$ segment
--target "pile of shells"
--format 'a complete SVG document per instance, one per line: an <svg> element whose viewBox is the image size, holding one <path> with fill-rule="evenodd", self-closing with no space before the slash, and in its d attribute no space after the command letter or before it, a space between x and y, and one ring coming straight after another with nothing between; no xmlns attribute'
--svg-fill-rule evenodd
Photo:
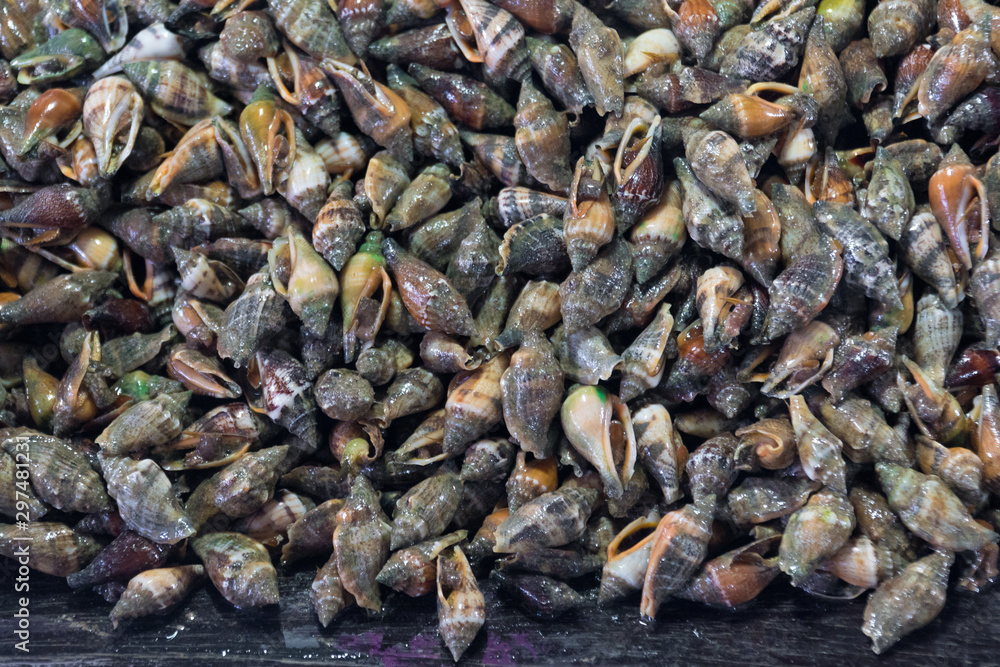
<svg viewBox="0 0 1000 667"><path fill-rule="evenodd" d="M1000 245L1000 9L974 0L881 0L866 17L861 0L601 0L244 0L0 0L0 312L0 514L0 552L10 558L20 539L33 538L30 567L104 596L114 624L175 608L204 577L236 608L279 604L276 569L320 566L309 595L324 627L351 604L378 614L386 594L437 595L442 640L457 661L485 621L481 578L494 577L514 602L547 617L578 607L598 584L600 604L638 603L646 620L673 596L731 607L748 603L782 572L805 594L848 600L869 592L862 627L877 653L936 618L951 586L978 592L997 576L1000 475Z"/></svg>

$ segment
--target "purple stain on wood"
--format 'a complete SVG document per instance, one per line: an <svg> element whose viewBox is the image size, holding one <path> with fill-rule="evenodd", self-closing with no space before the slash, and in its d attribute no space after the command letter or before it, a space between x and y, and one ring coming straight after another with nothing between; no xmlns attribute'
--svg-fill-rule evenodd
<svg viewBox="0 0 1000 667"><path fill-rule="evenodd" d="M529 654L531 659L537 660L538 654L530 638L528 633L515 633L508 635L487 631L487 645L484 653L483 664L498 667L507 667L524 662Z"/></svg>
<svg viewBox="0 0 1000 667"><path fill-rule="evenodd" d="M417 660L436 660L440 659L443 646L439 641L436 634L426 634L422 633L417 635L410 641L394 645L382 651L378 651L373 657L381 657L382 667L406 667L412 664Z"/></svg>
<svg viewBox="0 0 1000 667"><path fill-rule="evenodd" d="M373 656L379 654L384 635L381 632L369 631L361 634L341 634L337 641L337 646L342 649L364 653Z"/></svg>
<svg viewBox="0 0 1000 667"><path fill-rule="evenodd" d="M515 646L530 654L532 659L538 659L538 654L530 638L528 633L512 633L510 637Z"/></svg>

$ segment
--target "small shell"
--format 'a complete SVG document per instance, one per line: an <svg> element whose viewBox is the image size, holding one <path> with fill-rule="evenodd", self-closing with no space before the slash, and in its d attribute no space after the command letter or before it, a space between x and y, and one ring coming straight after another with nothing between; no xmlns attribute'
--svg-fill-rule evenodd
<svg viewBox="0 0 1000 667"><path fill-rule="evenodd" d="M464 540L467 535L467 531L461 530L440 537L436 537L398 551L393 554L379 573L377 580L382 584L411 597L417 597L434 591L437 575L437 557L444 550Z"/></svg>
<svg viewBox="0 0 1000 667"><path fill-rule="evenodd" d="M126 589L110 614L113 627L117 628L120 622L142 617L152 614L166 614L182 602L205 573L204 567L200 565L183 565L165 568L152 569L139 573L130 580Z"/></svg>
<svg viewBox="0 0 1000 667"><path fill-rule="evenodd" d="M813 415L802 396L794 395L790 402L790 413L797 443L800 460L806 473L809 478L818 481L843 494L847 492L845 478L845 466L842 456L843 443L835 436Z"/></svg>
<svg viewBox="0 0 1000 667"><path fill-rule="evenodd" d="M460 129L460 136L463 142L473 150L480 163L488 169L490 173L507 186L537 186L537 182L528 172L518 153L516 140L510 137L494 134L480 134Z"/></svg>
<svg viewBox="0 0 1000 667"><path fill-rule="evenodd" d="M452 36L452 32L444 22L392 34L374 42L369 46L368 54L379 59L403 67L411 63L447 71L459 69L464 61L463 55ZM390 15L393 10L391 5L389 9Z"/></svg>
<svg viewBox="0 0 1000 667"><path fill-rule="evenodd" d="M743 139L751 139L770 135L788 126L796 116L793 109L765 100L761 97L748 95L741 93L731 93L698 116L720 130Z"/></svg>
<svg viewBox="0 0 1000 667"><path fill-rule="evenodd" d="M938 476L947 484L973 513L982 507L987 497L984 489L982 476L983 464L977 454L970 450L962 447L947 448L919 433L917 439L916 458L921 470L925 473Z"/></svg>
<svg viewBox="0 0 1000 667"><path fill-rule="evenodd" d="M374 80L367 72L337 61L324 61L324 67L339 89L359 129L398 158L410 162L413 157L412 131L410 127L410 111L404 100L384 85Z"/></svg>
<svg viewBox="0 0 1000 667"><path fill-rule="evenodd" d="M232 526L233 530L244 534L269 546L274 546L283 540L289 528L293 524L315 506L311 500L287 490L282 490L279 496L268 501L257 511L235 522Z"/></svg>
<svg viewBox="0 0 1000 667"><path fill-rule="evenodd" d="M801 252L796 260L776 277L770 289L770 304L761 338L765 341L777 338L809 322L826 306L840 280L844 265L838 245L830 240L825 240L809 253Z"/></svg>
<svg viewBox="0 0 1000 667"><path fill-rule="evenodd" d="M23 558L27 566L40 572L62 577L72 574L80 570L101 551L101 543L88 534L78 532L61 523L32 521L24 529L12 524L0 524L0 554L7 558L19 560ZM23 548L26 542L30 543L30 548Z"/></svg>
<svg viewBox="0 0 1000 667"><path fill-rule="evenodd" d="M959 498L937 476L929 475L888 463L877 463L876 468L890 505L905 525L918 536L936 546L953 551L978 550L988 543L997 541L996 533L978 524L971 516Z"/></svg>
<svg viewBox="0 0 1000 667"><path fill-rule="evenodd" d="M465 300L445 276L426 263L404 250L393 239L386 239L383 245L383 252L407 310L424 326L431 330L462 336L472 336L475 332L475 323Z"/></svg>
<svg viewBox="0 0 1000 667"><path fill-rule="evenodd" d="M515 466L506 482L506 490L509 510L514 513L528 502L542 495L556 490L558 486L558 474L557 465L554 457L540 459L536 457L529 461L525 452L521 451L517 454Z"/></svg>
<svg viewBox="0 0 1000 667"><path fill-rule="evenodd" d="M369 481L363 475L359 475L354 482L350 496L337 516L338 524L334 532L333 541L338 568L345 589L356 597L359 606L376 612L381 608L381 599L376 578L389 557L390 528L387 518L378 503L378 493L373 490Z"/></svg>
<svg viewBox="0 0 1000 667"><path fill-rule="evenodd" d="M178 345L171 351L167 361L167 374L172 378L181 382L185 387L200 395L210 396L215 398L234 399L240 396L242 392L241 387L228 376L220 361L214 357L208 357L197 350L186 345Z"/></svg>
<svg viewBox="0 0 1000 667"><path fill-rule="evenodd" d="M805 505L810 494L817 490L818 484L807 479L793 479L748 477L741 484L730 491L727 497L727 507L730 518L738 525L759 524L789 515Z"/></svg>
<svg viewBox="0 0 1000 667"><path fill-rule="evenodd" d="M893 364L896 339L896 329L890 328L867 332L859 336L850 336L843 340L835 355L834 366L823 379L822 385L836 401L842 400L848 391L883 375L895 376L888 373Z"/></svg>
<svg viewBox="0 0 1000 667"><path fill-rule="evenodd" d="M869 598L864 613L862 632L872 639L874 653L881 654L905 635L921 628L931 622L944 607L949 573L954 560L954 554L947 552L935 552L907 566L900 575L884 582Z"/></svg>
<svg viewBox="0 0 1000 667"><path fill-rule="evenodd" d="M597 498L597 492L592 489L563 487L556 491L546 493L527 503L511 514L496 530L496 545L494 549L497 553L512 553L565 545L582 536L586 529L586 524Z"/></svg>
<svg viewBox="0 0 1000 667"><path fill-rule="evenodd" d="M902 307L893 263L888 257L888 245L874 226L869 223L847 205L827 202L817 202L814 206L814 213L822 228L832 235L843 247L843 272L848 284L862 288L867 296L876 300L888 307L897 309Z"/></svg>
<svg viewBox="0 0 1000 667"><path fill-rule="evenodd" d="M429 157L433 157L455 167L459 166L463 160L462 147L457 127L449 118L444 108L435 100L417 87L417 82L397 67L391 65L387 70L388 86L401 97L411 110L411 126L414 137L414 146L417 152Z"/></svg>
<svg viewBox="0 0 1000 667"><path fill-rule="evenodd" d="M653 534L648 568L645 574L640 611L642 618L649 620L654 619L660 604L671 594L685 585L705 558L711 533L715 496L709 495L696 502L664 515Z"/></svg>
<svg viewBox="0 0 1000 667"><path fill-rule="evenodd" d="M97 81L89 89L83 107L83 120L85 132L92 142L97 157L100 174L105 177L113 176L132 151L143 118L143 100L132 84L124 77L116 76Z"/></svg>
<svg viewBox="0 0 1000 667"><path fill-rule="evenodd" d="M864 201L860 209L863 216L870 222L874 224L885 234L895 240L899 240L904 226L913 214L915 207L913 191L903 172L901 164L886 149L879 147L876 152L876 158Z"/></svg>
<svg viewBox="0 0 1000 667"><path fill-rule="evenodd" d="M373 408L377 423L384 429L397 418L427 410L437 405L444 396L444 388L438 378L425 369L418 368L405 370L397 374L396 378L387 390L385 399L375 404Z"/></svg>
<svg viewBox="0 0 1000 667"><path fill-rule="evenodd" d="M663 165L661 157L662 125L660 116L654 116L650 122L634 117L625 128L615 156L612 171L616 188L612 200L617 229L623 233L632 227L642 214L649 210L659 200L663 185Z"/></svg>
<svg viewBox="0 0 1000 667"><path fill-rule="evenodd" d="M505 423L513 439L524 450L540 457L552 453L553 439L550 432L553 420L558 413L561 404L563 384L563 374L555 357L554 349L545 336L530 330L519 350L511 356L510 364L501 377L501 397Z"/></svg>
<svg viewBox="0 0 1000 667"><path fill-rule="evenodd" d="M115 538L87 567L68 576L67 583L74 588L81 588L127 580L145 570L162 566L166 561L170 551L170 546L157 544L128 530L123 530Z"/></svg>
<svg viewBox="0 0 1000 667"><path fill-rule="evenodd" d="M778 359L761 388L762 393L785 399L800 392L806 387L821 380L823 375L833 364L835 350L840 341L839 335L827 324L815 320L793 332L787 337L781 349ZM780 392L774 392L785 381L786 389Z"/></svg>
<svg viewBox="0 0 1000 667"><path fill-rule="evenodd" d="M675 593L678 597L695 600L707 604L723 605L732 608L746 603L755 598L780 573L775 558L763 558L779 540L779 536L771 535L729 552L705 563L700 570L687 584L684 589Z"/></svg>
<svg viewBox="0 0 1000 667"><path fill-rule="evenodd" d="M499 251L500 257L496 267L497 275L504 276L520 273L530 276L540 276L563 271L571 265L564 238L564 224L562 220L548 214L542 214L516 224L509 228L505 234Z"/></svg>
<svg viewBox="0 0 1000 667"><path fill-rule="evenodd" d="M735 457L740 443L736 437L728 433L723 433L708 440L695 449L688 458L685 468L695 503L701 503L702 499L713 496L719 499L724 497L739 473Z"/></svg>
<svg viewBox="0 0 1000 667"><path fill-rule="evenodd" d="M310 588L310 596L319 621L325 627L348 606L354 602L353 596L345 590L339 571L337 557L333 554L324 566L319 569Z"/></svg>
<svg viewBox="0 0 1000 667"><path fill-rule="evenodd" d="M109 499L99 475L91 467L86 457L66 440L29 431L4 439L3 447L19 464L16 469L22 470L25 462L31 483L31 488L26 488L21 475L11 475L10 483L16 491L11 516L24 511L17 507L26 496L35 502L24 501L29 507L40 514L47 503L57 509L79 512L98 512L110 508ZM10 460L5 456L4 463Z"/></svg>
<svg viewBox="0 0 1000 667"><path fill-rule="evenodd" d="M313 395L312 388L303 365L288 353L280 350L266 351L260 350L251 360L248 370L248 380L260 393L260 406L265 414L288 431L305 442L314 452L320 440L317 428L317 407Z"/></svg>
<svg viewBox="0 0 1000 667"><path fill-rule="evenodd" d="M333 532L337 525L337 513L344 507L344 501L339 498L334 498L318 505L299 517L288 529L288 540L281 549L281 565L289 565L299 560L313 556L324 556L333 553ZM282 480L282 484L286 484L287 474Z"/></svg>
<svg viewBox="0 0 1000 667"><path fill-rule="evenodd" d="M394 550L413 545L420 541L440 535L451 521L461 499L462 482L454 472L442 472L417 484L397 501L391 531L390 549Z"/></svg>
<svg viewBox="0 0 1000 667"><path fill-rule="evenodd" d="M185 125L193 125L197 122L215 115L225 116L232 110L231 106L213 95L194 71L176 61L140 61L123 64L122 68L125 74L140 91L150 98L152 110L165 119Z"/></svg>
<svg viewBox="0 0 1000 667"><path fill-rule="evenodd" d="M837 403L829 399L820 404L819 413L826 425L835 436L842 440L845 445L847 457L856 462L886 461L903 465L911 465L914 461L912 446L902 438L890 427L881 414L869 401L854 397L848 397Z"/></svg>
<svg viewBox="0 0 1000 667"><path fill-rule="evenodd" d="M997 67L996 56L989 50L987 39L978 28L970 27L957 34L951 43L935 52L920 79L918 94L918 112L933 121L948 111L957 102L976 89Z"/></svg>
<svg viewBox="0 0 1000 667"><path fill-rule="evenodd" d="M602 388L583 385L571 391L561 409L561 418L564 432L574 448L597 469L609 498L621 498L634 470L636 455L635 439L629 410L619 398L610 394Z"/></svg>
<svg viewBox="0 0 1000 667"><path fill-rule="evenodd" d="M455 376L450 385L445 407L446 413L443 446L444 452L450 456L455 456L463 452L469 443L487 433L503 419L502 404L501 376L508 369L510 358L507 353L502 353L471 371L464 371Z"/></svg>
<svg viewBox="0 0 1000 667"><path fill-rule="evenodd" d="M264 546L252 539L238 533L221 532L203 535L192 540L192 548L204 564L205 570L218 591L238 609L278 604L277 573Z"/></svg>
<svg viewBox="0 0 1000 667"><path fill-rule="evenodd" d="M698 245L738 261L742 259L744 252L744 232L742 219L723 206L710 189L698 180L687 161L677 157L674 161L675 172L684 189L683 210L683 217L689 235Z"/></svg>
<svg viewBox="0 0 1000 667"><path fill-rule="evenodd" d="M640 283L645 283L656 275L683 246L687 236L682 210L683 195L680 181L674 180L663 190L659 199L638 221L629 232L628 237L634 248L633 259L636 281Z"/></svg>
<svg viewBox="0 0 1000 667"><path fill-rule="evenodd" d="M461 548L455 544L439 554L437 561L437 578L439 633L454 659L457 662L473 640L485 621L485 599L477 584L475 576Z"/></svg>
<svg viewBox="0 0 1000 667"><path fill-rule="evenodd" d="M520 156L530 174L556 192L567 192L573 177L569 165L570 142L568 122L564 113L556 112L551 102L526 80L522 85L514 122L516 130L515 139Z"/></svg>
<svg viewBox="0 0 1000 667"><path fill-rule="evenodd" d="M466 297L467 302L476 304L486 292L495 277L495 270L500 258L499 249L501 242L499 238L484 220L479 220L471 232L460 243L448 267L446 274L458 291Z"/></svg>
<svg viewBox="0 0 1000 667"><path fill-rule="evenodd" d="M585 107L594 103L594 99L587 87L573 51L568 46L528 36L526 40L533 68L538 73L547 92L569 112L580 115Z"/></svg>
<svg viewBox="0 0 1000 667"><path fill-rule="evenodd" d="M515 109L501 97L484 84L464 76L442 72L413 62L408 68L408 72L419 84L422 89L444 107L450 117L456 121L477 131L490 128L509 126L514 119Z"/></svg>
<svg viewBox="0 0 1000 667"><path fill-rule="evenodd" d="M411 227L429 218L439 212L449 201L451 194L449 179L450 171L444 164L436 164L425 168L406 187L400 194L392 209L385 218L385 224L391 232Z"/></svg>
<svg viewBox="0 0 1000 667"><path fill-rule="evenodd" d="M791 516L782 539L779 555L779 564L782 571L791 576L793 585L799 585L809 577L821 561L837 552L847 541L855 525L854 511L846 497L830 489L825 489L814 494L806 505Z"/></svg>
<svg viewBox="0 0 1000 667"><path fill-rule="evenodd" d="M632 274L631 250L623 239L619 238L611 242L583 271L571 273L560 286L561 310L565 324L571 331L596 323L602 318L612 313L621 305L629 282L626 278Z"/></svg>
<svg viewBox="0 0 1000 667"><path fill-rule="evenodd" d="M633 417L633 427L635 434L638 459L641 464L659 485L667 503L673 503L681 498L682 492L680 483L682 472L686 463L688 453L678 434L674 431L668 411L661 405L653 403L638 410Z"/></svg>
<svg viewBox="0 0 1000 667"><path fill-rule="evenodd" d="M514 456L516 448L510 441L500 438L487 438L474 443L466 450L459 478L464 482L504 481L514 465Z"/></svg>
<svg viewBox="0 0 1000 667"><path fill-rule="evenodd" d="M756 211L756 198L753 183L739 149L739 146L733 138L724 132L717 130L709 132L694 132L685 138L686 156L692 170L702 184L720 199L738 208L741 214L750 215Z"/></svg>
<svg viewBox="0 0 1000 667"><path fill-rule="evenodd" d="M595 106L599 115L603 116L609 113L621 114L624 104L624 50L618 33L614 29L607 27L593 12L576 4L569 33L569 44L575 53L585 82L595 101Z"/></svg>
<svg viewBox="0 0 1000 667"><path fill-rule="evenodd" d="M151 459L133 460L128 458L110 457L102 460L103 475L106 481L109 495L116 500L120 514L131 530L157 543L173 544L195 533L195 528L185 514L165 473Z"/></svg>
<svg viewBox="0 0 1000 667"><path fill-rule="evenodd" d="M725 75L747 78L753 81L777 81L797 65L805 44L809 28L816 13L814 7L804 7L785 16L776 16L761 24L758 28L747 33L737 48L725 57L720 72Z"/></svg>
<svg viewBox="0 0 1000 667"><path fill-rule="evenodd" d="M1000 280L1000 260L993 258L980 263L973 272L970 282L972 296L976 303L978 311L984 327L984 341L991 345L1000 345L1000 302L997 298L997 285Z"/></svg>
<svg viewBox="0 0 1000 667"><path fill-rule="evenodd" d="M193 523L199 526L220 511L230 518L242 518L255 512L272 498L277 481L282 471L279 467L285 460L288 450L287 445L265 449L242 456L215 475L201 483L188 498L185 508Z"/></svg>

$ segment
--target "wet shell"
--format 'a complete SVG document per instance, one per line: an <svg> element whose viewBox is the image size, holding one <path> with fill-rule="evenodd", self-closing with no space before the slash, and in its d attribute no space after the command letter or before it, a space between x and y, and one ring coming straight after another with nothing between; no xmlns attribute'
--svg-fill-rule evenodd
<svg viewBox="0 0 1000 667"><path fill-rule="evenodd" d="M167 614L185 599L197 582L206 573L202 565L183 565L165 568L151 569L138 574L129 581L126 589L110 614L113 627L117 628L119 623L153 614Z"/></svg>
<svg viewBox="0 0 1000 667"><path fill-rule="evenodd" d="M38 505L39 499L57 509L80 512L96 512L109 509L109 500L102 481L81 452L64 440L31 432L27 432L5 440L2 447L18 462L28 461L27 471L30 475L31 487L36 494L23 492L20 484L15 485L13 473L10 482L12 487L17 491L16 498L23 500L22 495L34 499L35 512L40 512L45 504ZM17 500L11 510L17 509Z"/></svg>
<svg viewBox="0 0 1000 667"><path fill-rule="evenodd" d="M419 483L397 501L392 526L390 549L394 550L414 544L425 539L439 536L450 522L461 499L462 483L457 474L450 472L443 472Z"/></svg>
<svg viewBox="0 0 1000 667"><path fill-rule="evenodd" d="M204 564L206 572L218 591L238 609L278 604L277 573L264 546L252 539L238 533L220 532L199 536L192 541L192 548Z"/></svg>
<svg viewBox="0 0 1000 667"><path fill-rule="evenodd" d="M872 639L874 652L879 655L897 642L901 637L930 623L940 612L944 605L949 573L954 560L954 554L947 552L936 552L907 566L899 576L886 581L870 596L864 612L863 632Z"/></svg>
<svg viewBox="0 0 1000 667"><path fill-rule="evenodd" d="M120 514L131 530L157 543L173 544L195 533L195 528L185 514L166 475L151 459L144 459L137 461L127 458L114 457L102 459L102 468L109 495L116 500Z"/></svg>
<svg viewBox="0 0 1000 667"><path fill-rule="evenodd" d="M573 13L572 24L569 34L569 44L577 56L579 66L585 82L594 99L597 112L603 116L608 113L621 114L624 103L624 50L618 33L602 23L600 19L589 10L577 4Z"/></svg>
<svg viewBox="0 0 1000 667"><path fill-rule="evenodd" d="M997 541L997 534L974 521L960 499L937 476L929 475L888 463L878 463L876 469L890 505L905 525L918 536L936 546L954 551L976 550L988 543Z"/></svg>
<svg viewBox="0 0 1000 667"><path fill-rule="evenodd" d="M506 353L502 353L471 371L464 371L455 376L449 387L448 397L445 404L446 416L443 445L445 453L452 456L462 453L470 442L484 435L503 419L501 380L503 374L509 366L510 356Z"/></svg>
<svg viewBox="0 0 1000 667"><path fill-rule="evenodd" d="M442 105L450 117L462 124L477 130L507 126L514 120L515 110L510 104L484 84L460 75L442 72L414 63L409 66L408 71L424 91Z"/></svg>
<svg viewBox="0 0 1000 667"><path fill-rule="evenodd" d="M583 385L571 391L562 406L560 415L564 432L575 450L596 468L603 482L605 492L609 498L620 499L634 472L636 457L636 443L629 410L622 401L602 388Z"/></svg>
<svg viewBox="0 0 1000 667"><path fill-rule="evenodd" d="M114 175L133 149L141 124L144 106L142 98L131 83L122 76L103 78L90 87L83 105L83 116L84 130L92 142L97 157L100 174L106 178Z"/></svg>
<svg viewBox="0 0 1000 667"><path fill-rule="evenodd" d="M115 419L97 438L95 442L102 447L102 452L109 456L122 456L134 453L141 453L150 448L169 442L181 433L183 426L183 419L191 394L186 392L181 394L164 394L152 400L140 402L131 407Z"/></svg>
<svg viewBox="0 0 1000 667"><path fill-rule="evenodd" d="M505 423L513 439L524 450L540 457L549 455L552 449L553 439L550 433L552 423L560 408L563 388L563 374L555 357L554 349L549 341L537 332L530 331L518 351L511 356L510 364L501 377L501 398Z"/></svg>
<svg viewBox="0 0 1000 667"><path fill-rule="evenodd" d="M444 550L464 540L468 533L462 530L437 538L431 539L393 553L378 575L378 582L412 597L424 595L434 590L437 576L437 557Z"/></svg>
<svg viewBox="0 0 1000 667"><path fill-rule="evenodd" d="M475 332L475 323L464 298L445 276L426 263L404 250L393 240L387 238L383 244L383 252L405 306L421 325L431 330L462 336L472 336Z"/></svg>
<svg viewBox="0 0 1000 667"><path fill-rule="evenodd" d="M807 475L811 479L818 481L843 494L847 492L845 478L845 466L841 454L844 444L826 428L812 413L802 397L798 395L791 397L790 412L797 443L800 460Z"/></svg>
<svg viewBox="0 0 1000 667"><path fill-rule="evenodd" d="M338 524L332 537L338 567L344 588L356 598L359 606L376 612L381 608L381 599L376 578L389 557L390 525L378 502L378 493L373 490L369 481L363 475L359 475L353 484L351 494L337 516Z"/></svg>
<svg viewBox="0 0 1000 667"><path fill-rule="evenodd" d="M566 326L571 330L579 329L588 325L595 324L602 318L614 312L622 304L628 284L628 278L632 272L631 250L623 239L618 238L606 247L583 271L571 273L560 287L561 309Z"/></svg>
<svg viewBox="0 0 1000 667"><path fill-rule="evenodd" d="M584 80L575 56L568 46L528 36L526 40L533 68L538 73L547 92L569 112L579 115L587 105L593 104L594 100Z"/></svg>
<svg viewBox="0 0 1000 667"><path fill-rule="evenodd" d="M507 11L482 0L459 0L470 24L484 64L487 77L496 80L508 79L517 81L524 79L530 70L529 58L524 39L524 29L514 16Z"/></svg>
<svg viewBox="0 0 1000 667"><path fill-rule="evenodd" d="M469 563L461 548L455 545L442 552L437 558L437 578L439 633L454 659L457 662L473 640L485 621L485 599L479 588Z"/></svg>
<svg viewBox="0 0 1000 667"><path fill-rule="evenodd" d="M846 497L832 490L825 489L813 495L805 506L792 515L783 535L779 555L779 565L782 571L791 576L793 585L798 585L805 581L822 561L835 553L846 543L855 525L854 511Z"/></svg>
<svg viewBox="0 0 1000 667"><path fill-rule="evenodd" d="M596 490L568 487L563 487L556 491L543 494L524 505L510 515L496 530L496 542L495 551L499 553L512 553L565 545L582 536L597 497Z"/></svg>
<svg viewBox="0 0 1000 667"><path fill-rule="evenodd" d="M11 559L19 559L24 558L28 567L47 574L63 577L77 572L93 559L102 549L100 542L88 534L76 531L61 523L33 521L23 529L12 524L0 524L0 554ZM25 558L23 546L29 539L32 543Z"/></svg>
<svg viewBox="0 0 1000 667"><path fill-rule="evenodd" d="M681 478L688 454L686 448L673 428L670 415L664 406L657 404L650 404L638 410L633 416L632 423L635 435L638 461L659 485L666 502L673 503L682 497Z"/></svg>
<svg viewBox="0 0 1000 667"><path fill-rule="evenodd" d="M556 112L551 102L529 82L524 82L522 86L514 122L516 130L515 139L519 153L530 174L555 192L567 192L572 176L569 165L570 144L567 120L565 114Z"/></svg>
<svg viewBox="0 0 1000 667"><path fill-rule="evenodd" d="M324 556L333 552L332 537L337 524L337 514L344 505L344 499L330 499L309 510L287 528L287 543L282 547L281 558L282 565L288 565L301 559L313 556ZM287 484L287 476L281 480L283 484Z"/></svg>
<svg viewBox="0 0 1000 667"><path fill-rule="evenodd" d="M689 235L698 245L738 261L744 256L744 234L743 221L720 202L711 191L695 176L689 163L678 157L674 162L675 170L684 190L683 209L683 217Z"/></svg>
<svg viewBox="0 0 1000 667"><path fill-rule="evenodd" d="M503 276L519 273L531 276L540 276L564 270L570 266L571 262L564 239L564 224L562 220L547 214L542 214L511 226L504 235L496 270L498 275Z"/></svg>
<svg viewBox="0 0 1000 667"><path fill-rule="evenodd" d="M644 619L653 620L660 605L670 594L684 586L695 572L705 557L711 535L711 526L715 501L714 496L708 495L699 502L686 505L681 509L665 514L653 534L648 568L644 579L640 612Z"/></svg>

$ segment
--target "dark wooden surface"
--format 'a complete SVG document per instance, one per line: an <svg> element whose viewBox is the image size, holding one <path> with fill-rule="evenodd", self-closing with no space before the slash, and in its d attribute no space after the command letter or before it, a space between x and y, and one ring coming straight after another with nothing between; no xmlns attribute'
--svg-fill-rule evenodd
<svg viewBox="0 0 1000 667"><path fill-rule="evenodd" d="M602 610L593 605L552 622L532 619L499 597L490 582L486 581L487 622L462 661L461 665L652 665L729 664L756 665L983 665L1000 663L1000 593L995 589L979 594L950 591L947 606L938 619L879 658L872 653L867 639L860 631L864 599L847 602L819 601L778 581L749 607L735 611L710 609L682 601L666 601L652 626L639 623L637 600ZM203 586L177 611L165 617L151 617L113 631L107 615L111 607L90 591L72 592L62 580L32 572L30 655L13 651L13 584L9 568L0 579L0 663L7 665L49 664L202 666L215 664L342 665L372 664L387 667L452 664L437 634L434 596L413 600L397 595L387 597L383 619L370 619L354 607L325 629L319 627L306 594L315 569L306 567L281 575L281 602L278 607L242 612L231 608L209 584Z"/></svg>

